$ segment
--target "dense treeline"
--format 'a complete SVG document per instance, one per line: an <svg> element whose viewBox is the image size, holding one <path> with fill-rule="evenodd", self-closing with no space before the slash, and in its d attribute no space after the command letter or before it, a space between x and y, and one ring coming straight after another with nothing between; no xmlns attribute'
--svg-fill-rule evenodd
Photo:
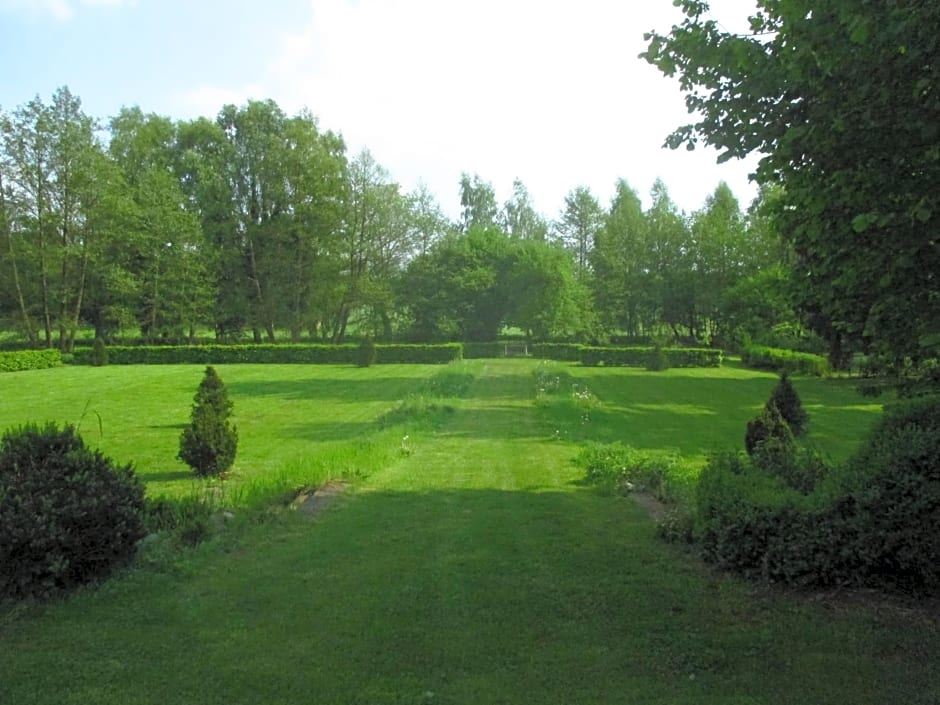
<svg viewBox="0 0 940 705"><path fill-rule="evenodd" d="M700 211L686 216L670 199L664 183L655 184L649 209L623 180L606 210L586 187L573 188L554 222L537 213L523 183L515 181L510 199L500 206L489 182L464 174L459 185L462 209L458 222L450 223L426 188L405 194L367 151L350 157L340 135L320 129L312 114L287 115L271 100L224 106L215 120L176 121L127 107L105 125L83 112L79 98L62 87L46 102L38 98L0 116L0 282L0 313L6 329L16 331L33 346L72 350L77 332L87 326L105 340L121 331L138 330L143 341L191 340L208 327L219 341L247 340L273 342L277 335L339 343L352 331L385 340L494 340L504 326L515 326L537 341L562 337L601 342L616 333L634 337L662 335L730 346L800 327L788 298L785 256L763 211L774 193L763 194L745 215L727 186L721 183Z"/></svg>

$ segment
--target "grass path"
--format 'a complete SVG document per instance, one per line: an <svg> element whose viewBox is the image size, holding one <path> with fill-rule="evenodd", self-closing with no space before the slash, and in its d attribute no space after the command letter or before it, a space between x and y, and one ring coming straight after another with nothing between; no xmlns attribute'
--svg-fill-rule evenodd
<svg viewBox="0 0 940 705"><path fill-rule="evenodd" d="M940 677L933 664L940 641L936 624L894 608L850 609L754 588L712 572L655 539L653 525L630 500L602 496L578 484L578 472L570 463L575 446L550 439L548 422L533 404L530 362L487 361L457 412L439 432L414 442L412 452L371 477L313 524L290 515L248 528L236 543L203 547L171 570L135 570L95 591L0 622L0 703L39 703L714 703L718 704L937 703Z"/></svg>

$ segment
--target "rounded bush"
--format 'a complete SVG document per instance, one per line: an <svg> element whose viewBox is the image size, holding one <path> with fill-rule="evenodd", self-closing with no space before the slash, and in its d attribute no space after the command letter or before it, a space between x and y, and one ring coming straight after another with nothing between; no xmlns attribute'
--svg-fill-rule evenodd
<svg viewBox="0 0 940 705"><path fill-rule="evenodd" d="M145 534L142 518L145 491L130 465L119 467L99 452L88 449L72 425L60 430L53 423L42 427L30 425L9 431L0 440L0 595L12 597L31 595L42 596L64 591L107 575L115 566L129 560L134 554L137 543Z"/></svg>
<svg viewBox="0 0 940 705"><path fill-rule="evenodd" d="M764 456L790 455L792 451L794 441L792 432L777 407L771 399L765 406L761 414L747 424L745 436L745 448L749 456L754 456L763 450Z"/></svg>
<svg viewBox="0 0 940 705"><path fill-rule="evenodd" d="M855 525L858 537L856 549L863 558L869 573L878 581L940 592L940 395L916 399L888 408L871 432L867 441L849 463L844 483L856 506Z"/></svg>

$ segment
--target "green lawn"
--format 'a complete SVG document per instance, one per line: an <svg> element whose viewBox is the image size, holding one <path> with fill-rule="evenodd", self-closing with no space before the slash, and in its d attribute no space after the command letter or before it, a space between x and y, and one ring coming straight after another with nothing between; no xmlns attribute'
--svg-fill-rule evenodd
<svg viewBox="0 0 940 705"><path fill-rule="evenodd" d="M225 534L174 560L147 560L97 590L84 592L65 602L0 611L2 703L607 703L928 704L940 698L940 674L933 663L940 650L940 625L910 605L868 597L786 594L714 573L693 557L656 540L650 519L629 499L602 495L584 486L571 460L581 439L619 440L644 448L674 447L694 457L721 443L739 444L744 420L766 399L773 377L738 369L666 372L565 368L602 399L587 421L559 406L534 405L532 361L474 361L477 378L457 410L439 430L414 434L408 454L396 453L314 523L285 511L263 522L237 523ZM265 413L265 400L283 414L274 426L257 427L266 447L319 442L303 418L322 404L337 418L316 416L320 425L351 424L329 443L347 443L435 368L231 368L220 370L232 389L241 427L247 403ZM799 379L796 385L811 408L814 438L835 457L847 454L875 415L841 383ZM161 379L185 411L200 369L106 368L100 379L123 375L111 393L119 398L133 380ZM31 374L17 383L24 394L54 378ZM78 388L87 370L56 370ZM157 399L146 402L151 413L170 417ZM11 407L3 407L0 426L10 418ZM18 387L3 376L7 395Z"/></svg>
<svg viewBox="0 0 940 705"><path fill-rule="evenodd" d="M231 485L254 481L265 482L273 475L283 474L320 480L329 469L321 467L324 458L332 462L366 462L365 468L340 468L351 471L372 469L362 453L356 454L350 442L373 435L377 419L414 391L439 367L427 365L384 365L363 370L350 366L246 365L216 366L229 391L240 441ZM194 491L190 469L176 457L181 431L189 419L193 397L204 372L204 365L152 366L66 367L0 375L0 429L31 421L79 424L85 440L120 462L132 461L153 495L180 495Z"/></svg>

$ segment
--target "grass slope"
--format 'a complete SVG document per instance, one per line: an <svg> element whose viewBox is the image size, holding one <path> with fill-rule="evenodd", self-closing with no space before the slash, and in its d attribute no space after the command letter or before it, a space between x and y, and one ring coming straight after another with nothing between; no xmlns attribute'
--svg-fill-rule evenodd
<svg viewBox="0 0 940 705"><path fill-rule="evenodd" d="M0 624L0 662L4 700L13 703L216 703L297 702L336 703L871 703L936 703L940 682L933 660L940 647L939 626L918 613L886 605L852 608L833 602L771 592L713 573L691 558L654 540L652 524L629 499L603 496L583 486L570 460L576 446L546 435L559 420L556 409L534 407L530 361L507 360L478 363L479 374L460 408L436 434L417 437L410 452L360 484L355 494L311 524L288 512L242 529L175 562L141 567L68 601L9 612ZM653 443L655 428L625 427L627 442ZM616 405L617 374L611 374L597 392ZM613 434L616 418L586 425Z"/></svg>

